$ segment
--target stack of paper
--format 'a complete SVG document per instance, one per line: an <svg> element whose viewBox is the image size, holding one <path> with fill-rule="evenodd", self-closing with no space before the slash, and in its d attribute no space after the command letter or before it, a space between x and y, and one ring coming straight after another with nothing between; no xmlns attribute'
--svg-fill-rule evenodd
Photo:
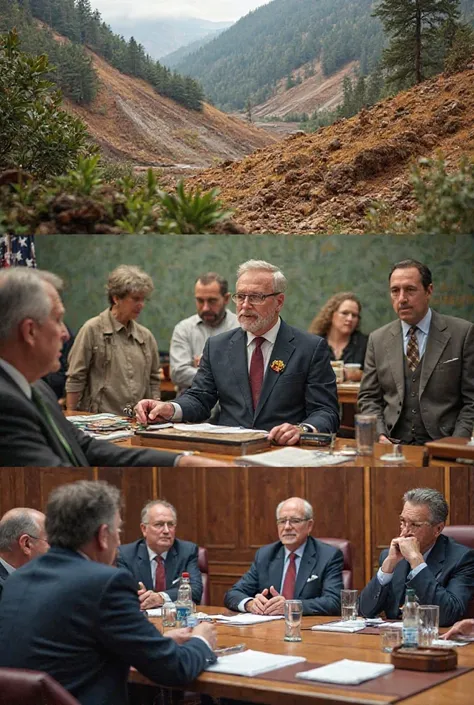
<svg viewBox="0 0 474 705"><path fill-rule="evenodd" d="M324 666L303 672L296 673L296 677L307 680L346 685L356 685L394 671L394 666L390 664L385 664L344 659Z"/></svg>
<svg viewBox="0 0 474 705"><path fill-rule="evenodd" d="M306 661L305 657L288 656L251 650L250 649L242 652L225 656L219 657L217 662L207 667L207 671L251 677L259 675L263 673Z"/></svg>
<svg viewBox="0 0 474 705"><path fill-rule="evenodd" d="M366 626L365 620L353 620L349 621L341 621L315 625L311 629L315 631L325 631L344 632L348 633L357 632L363 630Z"/></svg>
<svg viewBox="0 0 474 705"><path fill-rule="evenodd" d="M284 619L283 615L268 616L266 615L258 615L250 613L243 613L238 615L232 616L217 615L214 617L217 621L221 621L230 626L246 626L269 622L270 621Z"/></svg>
<svg viewBox="0 0 474 705"><path fill-rule="evenodd" d="M234 462L238 465L258 465L274 467L313 467L339 465L352 459L339 453L331 454L325 451L315 451L292 447L285 447L279 450L243 456L236 458Z"/></svg>

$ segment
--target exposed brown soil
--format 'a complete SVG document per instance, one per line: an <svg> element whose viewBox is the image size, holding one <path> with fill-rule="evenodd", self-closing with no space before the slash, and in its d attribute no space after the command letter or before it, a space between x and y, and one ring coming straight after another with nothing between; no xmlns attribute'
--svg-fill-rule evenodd
<svg viewBox="0 0 474 705"><path fill-rule="evenodd" d="M190 178L188 182L206 189L217 187L221 190L220 196L227 206L235 209L235 221L249 232L304 233L324 233L338 231L357 233L362 231L366 209L376 199L382 199L399 212L410 213L416 208L409 183L410 167L419 156L434 157L440 152L451 166L455 166L463 154L474 157L474 63L467 70L452 76L440 76L363 111L353 118L339 122L314 134L297 133L276 144L260 149L238 162L221 164Z"/></svg>
<svg viewBox="0 0 474 705"><path fill-rule="evenodd" d="M100 85L98 94L91 105L80 106L65 100L66 109L81 118L86 124L90 133L106 154L139 164L181 170L206 167L219 159L238 159L258 148L275 142L276 138L267 132L238 118L227 115L206 103L202 113L187 109L173 101L158 95L148 83L139 79L123 75L98 56L89 51L98 74Z"/></svg>

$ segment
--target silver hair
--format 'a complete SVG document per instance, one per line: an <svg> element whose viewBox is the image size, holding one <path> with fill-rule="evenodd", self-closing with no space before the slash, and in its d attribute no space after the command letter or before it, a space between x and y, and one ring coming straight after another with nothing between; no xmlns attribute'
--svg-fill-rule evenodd
<svg viewBox="0 0 474 705"><path fill-rule="evenodd" d="M121 508L121 497L118 489L104 481L79 481L61 485L51 492L47 502L45 527L50 545L76 550L88 543L96 534L101 525L112 526L116 513Z"/></svg>
<svg viewBox="0 0 474 705"><path fill-rule="evenodd" d="M0 320L0 344L4 343L9 340L21 322L27 318L31 318L41 324L46 320L51 311L52 303L44 283L50 283L59 293L63 286L62 280L53 273L38 269L33 269L29 267L15 267L0 271L0 309L1 313Z"/></svg>
<svg viewBox="0 0 474 705"><path fill-rule="evenodd" d="M8 552L12 551L15 543L17 542L21 535L26 534L36 538L40 531L40 527L35 519L27 508L17 508L12 515L0 521L0 552Z"/></svg>
<svg viewBox="0 0 474 705"><path fill-rule="evenodd" d="M415 505L427 505L430 511L432 524L444 523L446 521L449 511L449 506L443 495L439 491L429 488L415 488L406 492L403 496L403 503L408 502Z"/></svg>
<svg viewBox="0 0 474 705"><path fill-rule="evenodd" d="M154 288L153 282L150 276L139 267L130 265L120 265L109 274L108 280L106 288L110 305L114 304L113 297L124 298L127 294L136 293L143 294L146 298L151 294Z"/></svg>
<svg viewBox="0 0 474 705"><path fill-rule="evenodd" d="M244 274L250 271L259 270L267 271L273 273L273 279L274 291L282 293L286 291L287 287L287 280L282 271L277 267L263 260L258 260L250 259L239 266L237 272L237 280Z"/></svg>
<svg viewBox="0 0 474 705"><path fill-rule="evenodd" d="M308 520L313 518L313 509L311 504L306 500L302 498L289 498L284 500L277 505L276 512L276 518L278 520L280 511L283 505L291 499L298 499L302 501L304 506L304 519Z"/></svg>
<svg viewBox="0 0 474 705"><path fill-rule="evenodd" d="M148 502L143 508L141 514L141 522L147 525L149 518L149 510L153 507L157 505L161 505L171 510L173 514L175 523L177 523L177 512L174 506L170 503L164 500L156 499Z"/></svg>

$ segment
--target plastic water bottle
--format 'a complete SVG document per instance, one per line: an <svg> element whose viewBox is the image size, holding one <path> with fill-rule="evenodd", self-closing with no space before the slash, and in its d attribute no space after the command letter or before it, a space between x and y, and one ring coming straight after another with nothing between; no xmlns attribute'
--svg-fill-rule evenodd
<svg viewBox="0 0 474 705"><path fill-rule="evenodd" d="M403 609L403 618L402 641L404 647L412 648L416 648L418 644L419 616L419 604L414 589L408 588L406 591L406 597Z"/></svg>
<svg viewBox="0 0 474 705"><path fill-rule="evenodd" d="M190 576L188 572L183 572L178 590L178 595L176 603L176 617L177 627L183 627L187 626L188 618L193 612L192 590L190 582Z"/></svg>

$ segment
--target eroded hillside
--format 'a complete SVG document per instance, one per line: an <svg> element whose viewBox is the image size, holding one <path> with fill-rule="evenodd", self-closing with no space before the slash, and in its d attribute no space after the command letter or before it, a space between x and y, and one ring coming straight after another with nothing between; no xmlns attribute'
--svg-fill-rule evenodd
<svg viewBox="0 0 474 705"><path fill-rule="evenodd" d="M276 144L259 150L239 162L227 162L192 177L189 181L206 189L218 187L225 205L235 209L235 221L248 232L307 233L361 232L367 207L376 199L383 199L399 212L412 213L415 205L409 182L410 165L420 156L434 157L441 152L453 167L464 153L474 158L474 63L467 70L449 77L441 76L378 104L350 119L345 120L312 134L297 133Z"/></svg>
<svg viewBox="0 0 474 705"><path fill-rule="evenodd" d="M138 164L167 167L186 165L197 168L209 166L217 159L238 159L258 148L276 141L274 136L237 118L229 116L206 104L201 112L186 109L173 101L157 94L149 84L144 81L122 74L97 55L91 53L100 83L98 95L91 105L82 107L65 100L65 107L83 120L86 124L90 133L106 154L129 160Z"/></svg>

